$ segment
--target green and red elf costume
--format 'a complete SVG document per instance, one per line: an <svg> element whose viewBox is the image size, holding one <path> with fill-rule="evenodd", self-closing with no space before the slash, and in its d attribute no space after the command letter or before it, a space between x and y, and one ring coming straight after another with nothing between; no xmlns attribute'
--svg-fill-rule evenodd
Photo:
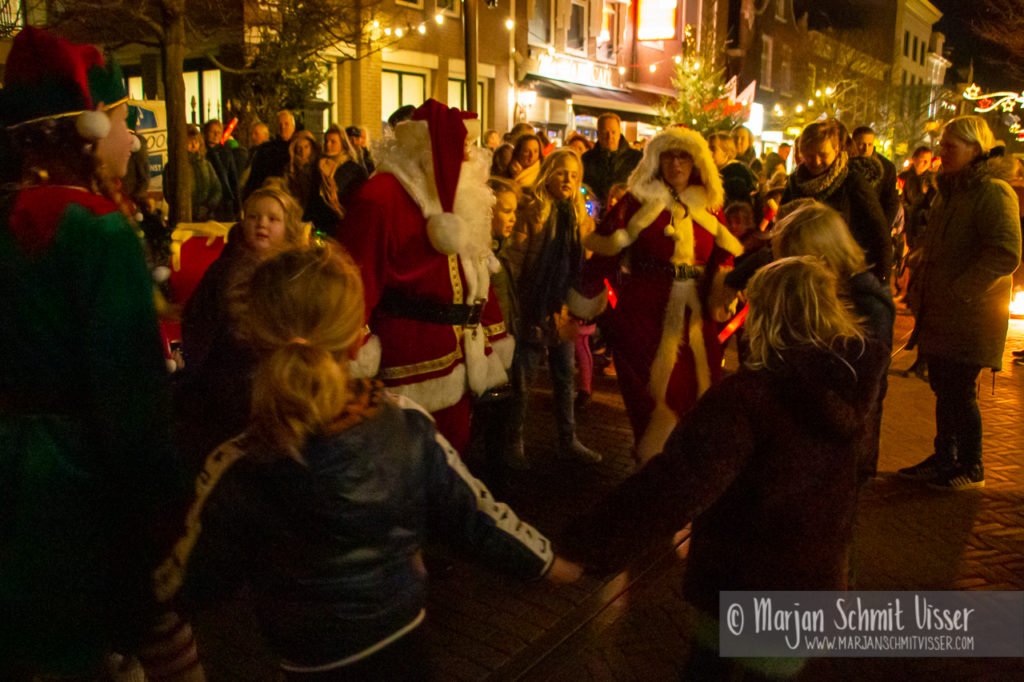
<svg viewBox="0 0 1024 682"><path fill-rule="evenodd" d="M152 283L134 227L112 201L98 193L96 178L80 177L83 186L61 184L71 163L64 157L50 166L24 162L31 154L55 147L53 135L80 136L80 146L67 145L67 155L91 155L88 147L111 130L106 111L128 99L121 71L90 46L77 46L39 30L26 27L15 39L8 60L0 104L6 162L23 171L23 181L4 187L0 197L0 614L0 676L98 675L111 653L136 654L154 618L151 573L160 553L153 529L179 491L180 481L169 450L165 366L154 308Z"/></svg>

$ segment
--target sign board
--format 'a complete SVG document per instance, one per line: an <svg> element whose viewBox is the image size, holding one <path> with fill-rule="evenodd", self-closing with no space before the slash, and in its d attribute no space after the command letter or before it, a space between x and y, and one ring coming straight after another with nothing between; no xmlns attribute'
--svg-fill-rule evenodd
<svg viewBox="0 0 1024 682"><path fill-rule="evenodd" d="M639 0L637 19L638 25L637 36L639 40L670 40L676 38L676 18L677 0Z"/></svg>
<svg viewBox="0 0 1024 682"><path fill-rule="evenodd" d="M165 102L158 100L128 100L129 106L135 107L138 113L138 123L135 130L146 139L149 160L150 180L149 191L162 193L163 187L163 174L168 158L168 150L166 112Z"/></svg>

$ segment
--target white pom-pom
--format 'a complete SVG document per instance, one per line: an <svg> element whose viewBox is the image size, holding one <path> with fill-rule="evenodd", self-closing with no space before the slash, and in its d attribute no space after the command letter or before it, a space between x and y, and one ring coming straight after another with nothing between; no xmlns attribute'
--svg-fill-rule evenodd
<svg viewBox="0 0 1024 682"><path fill-rule="evenodd" d="M132 137L132 141L131 150L133 153L139 151L141 148L141 141L137 135L133 134Z"/></svg>
<svg viewBox="0 0 1024 682"><path fill-rule="evenodd" d="M169 358L165 360L168 373L174 373L178 368L175 360Z"/></svg>
<svg viewBox="0 0 1024 682"><path fill-rule="evenodd" d="M625 230L620 228L614 231L611 236L613 243L618 250L621 250L631 245L632 241L630 238L629 233Z"/></svg>
<svg viewBox="0 0 1024 682"><path fill-rule="evenodd" d="M461 252L465 243L468 231L462 218L452 213L440 213L432 216L428 219L427 226L428 237L433 247L439 252L446 255L454 255Z"/></svg>
<svg viewBox="0 0 1024 682"><path fill-rule="evenodd" d="M102 111L86 111L78 115L76 122L76 130L85 140L97 140L105 138L110 133L110 121L108 116Z"/></svg>
<svg viewBox="0 0 1024 682"><path fill-rule="evenodd" d="M153 281L159 284L168 280L171 273L170 269L166 266L158 266L152 269L151 274Z"/></svg>
<svg viewBox="0 0 1024 682"><path fill-rule="evenodd" d="M671 237L675 235L675 228L670 224L664 228L664 235L667 236Z"/></svg>
<svg viewBox="0 0 1024 682"><path fill-rule="evenodd" d="M498 273L501 269L501 264L498 260L494 254L489 252L486 259L487 264L488 272L492 274Z"/></svg>
<svg viewBox="0 0 1024 682"><path fill-rule="evenodd" d="M134 214L134 219L138 222L142 222L142 221L144 217L141 211L137 211L135 215Z"/></svg>

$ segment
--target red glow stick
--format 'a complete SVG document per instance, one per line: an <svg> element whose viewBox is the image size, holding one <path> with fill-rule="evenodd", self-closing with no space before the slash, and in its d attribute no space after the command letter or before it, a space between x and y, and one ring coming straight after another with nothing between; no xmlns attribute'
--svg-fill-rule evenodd
<svg viewBox="0 0 1024 682"><path fill-rule="evenodd" d="M718 342L723 345L736 331L744 322L747 317L749 306L745 305L730 321L721 331L718 336Z"/></svg>
<svg viewBox="0 0 1024 682"><path fill-rule="evenodd" d="M221 145L226 144L227 141L231 136L238 123L238 118L234 117L228 124L225 129L221 141Z"/></svg>
<svg viewBox="0 0 1024 682"><path fill-rule="evenodd" d="M604 284L606 285L608 294L607 296L609 304L613 310L616 308L617 302L617 296L614 291L608 279L604 279Z"/></svg>

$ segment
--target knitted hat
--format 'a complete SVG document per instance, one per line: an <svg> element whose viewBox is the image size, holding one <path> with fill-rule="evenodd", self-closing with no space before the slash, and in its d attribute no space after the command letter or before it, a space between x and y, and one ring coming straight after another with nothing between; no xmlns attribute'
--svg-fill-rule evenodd
<svg viewBox="0 0 1024 682"><path fill-rule="evenodd" d="M15 38L6 62L4 87L0 99L0 124L10 128L49 119L76 117L76 128L85 139L94 140L106 137L110 128L109 119L103 112L127 101L128 94L120 68L116 63L105 64L102 56L94 46L76 45L38 28L26 27Z"/></svg>

